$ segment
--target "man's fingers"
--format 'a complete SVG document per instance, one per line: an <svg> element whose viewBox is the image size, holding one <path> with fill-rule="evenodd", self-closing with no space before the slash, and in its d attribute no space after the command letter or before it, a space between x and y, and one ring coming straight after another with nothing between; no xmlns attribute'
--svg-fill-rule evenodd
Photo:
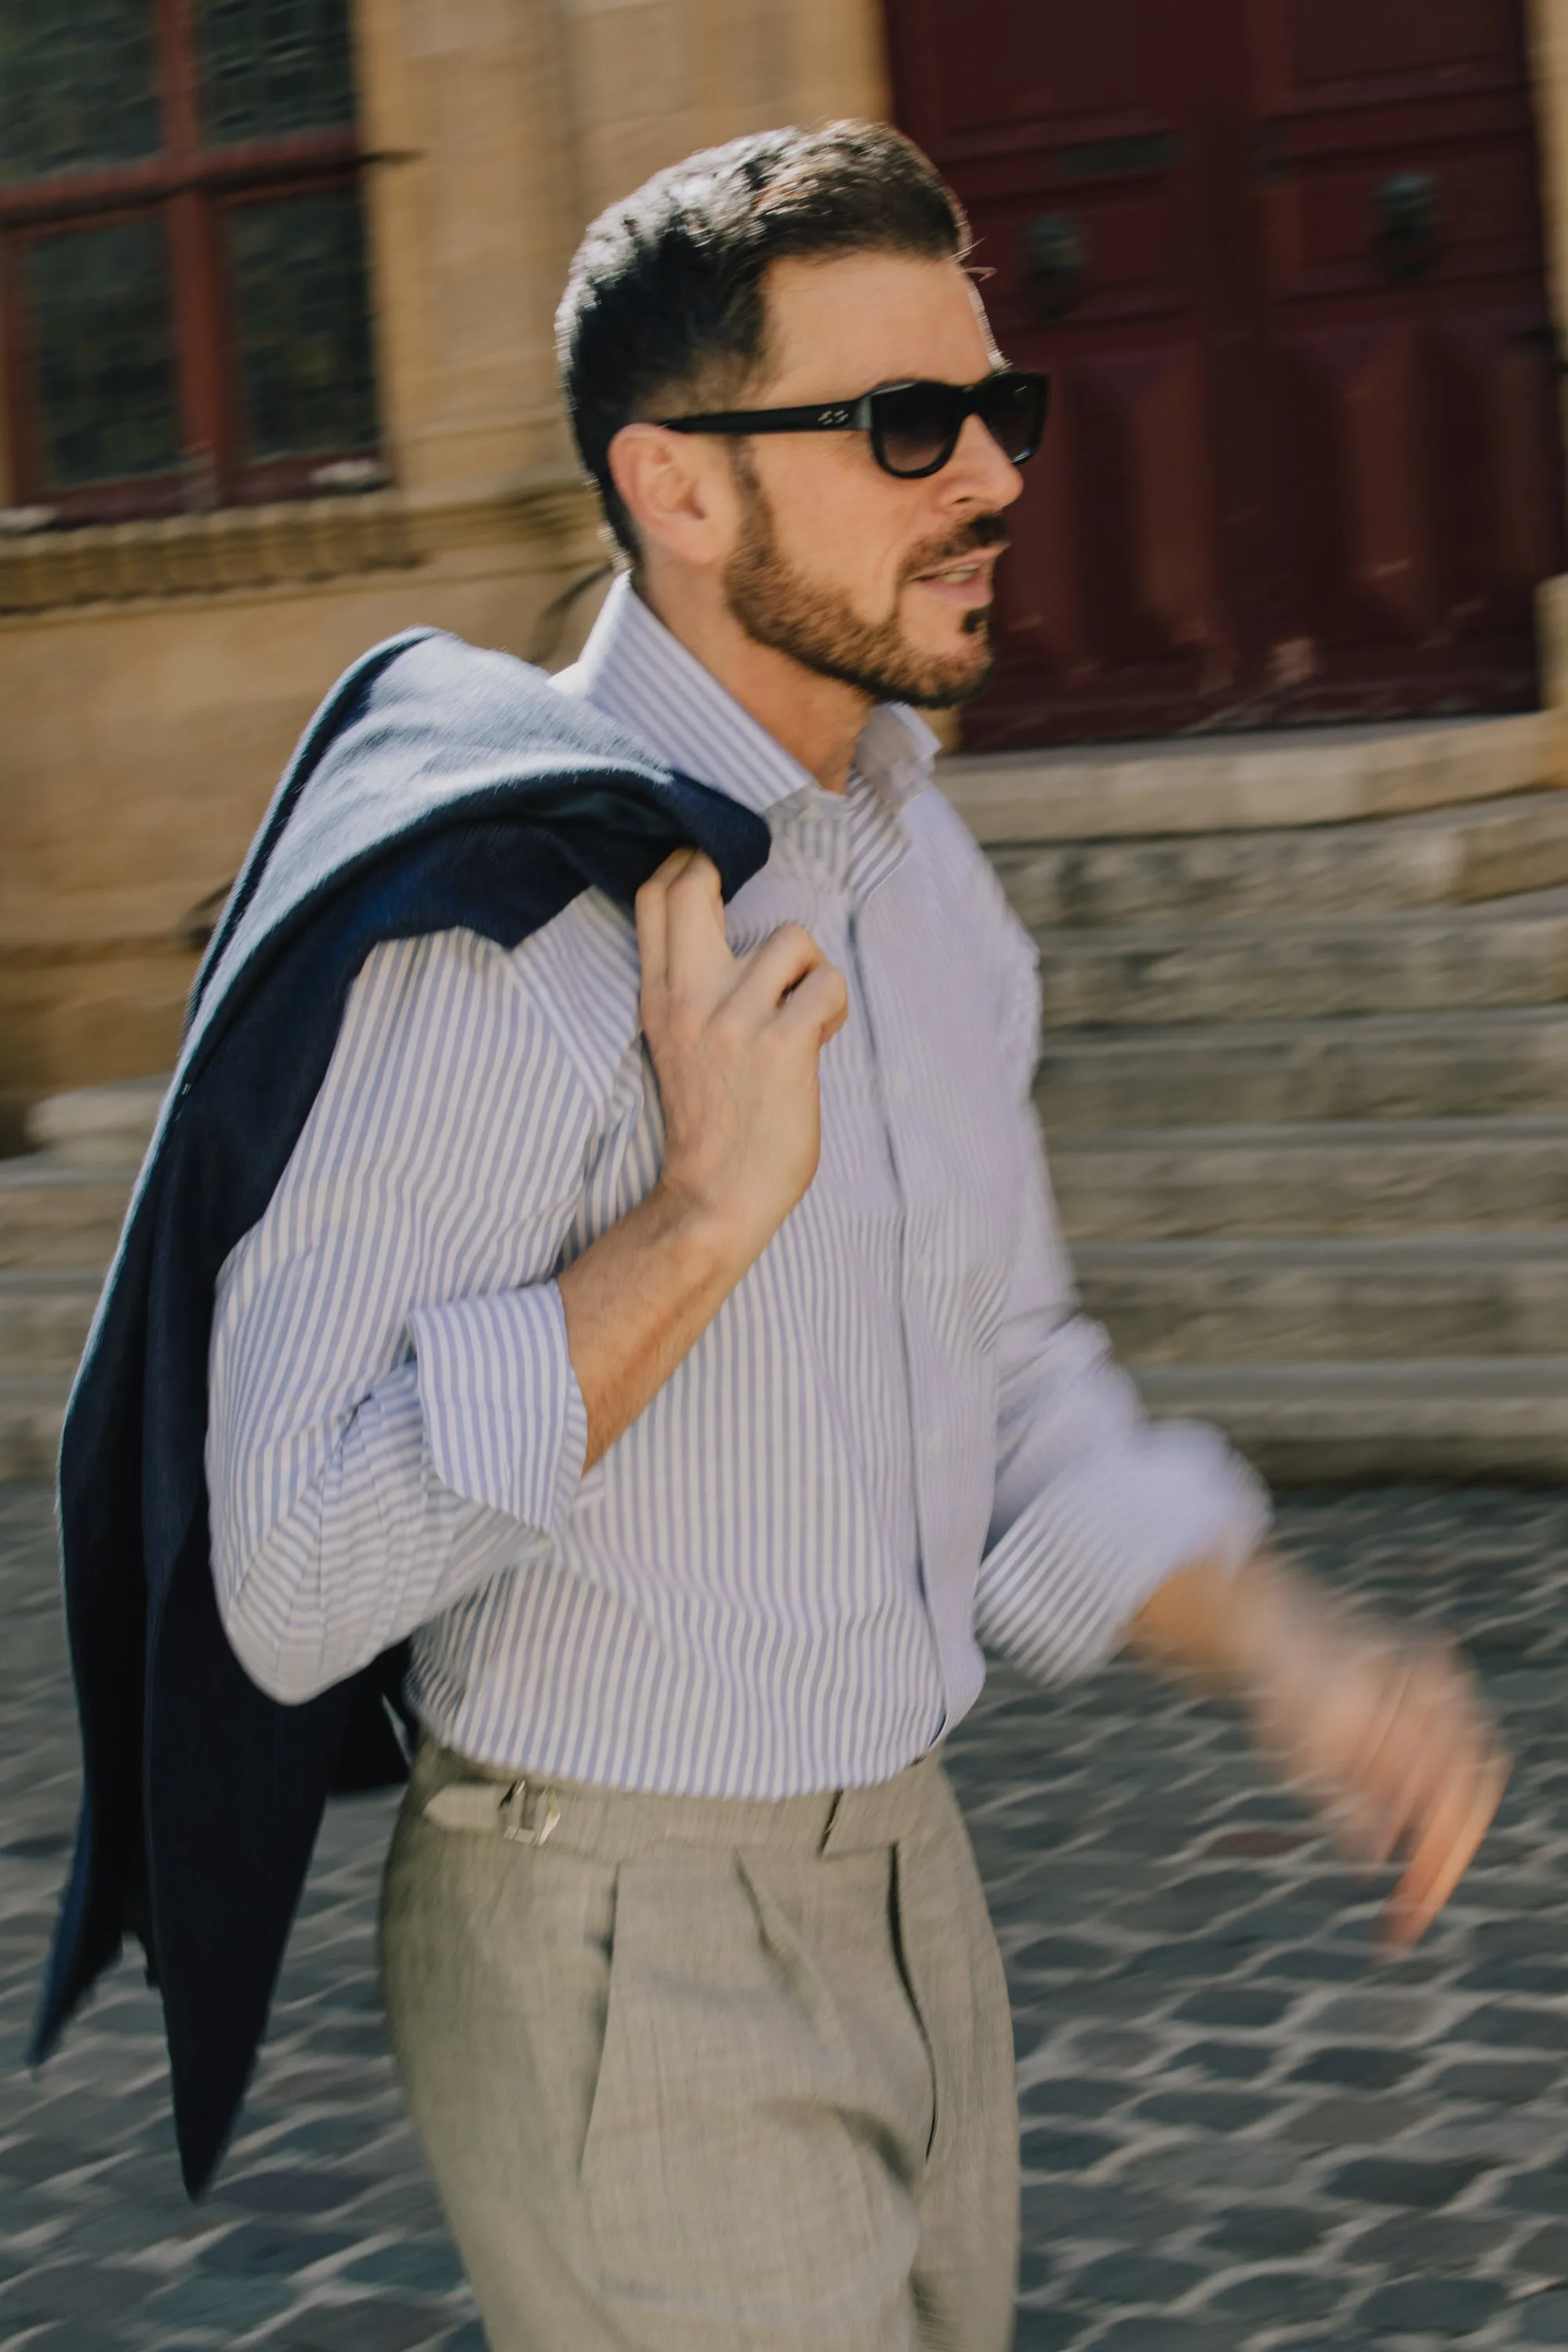
<svg viewBox="0 0 1568 2352"><path fill-rule="evenodd" d="M1386 1860L1404 1814L1400 1792L1409 1777L1413 1751L1412 1734L1417 1711L1412 1705L1412 1692L1418 1664L1410 1652L1388 1646L1364 1654L1357 1662L1367 1723L1347 1775L1347 1801L1352 1809L1367 1858L1375 1863Z"/></svg>
<svg viewBox="0 0 1568 2352"><path fill-rule="evenodd" d="M1406 1868L1389 1906L1385 1935L1391 1946L1415 1942L1450 1895L1485 1834L1509 1770L1462 1669L1446 1654L1431 1653L1414 1661L1394 1719L1380 1745L1373 1778L1374 1793L1383 1811L1377 1840L1383 1860L1402 1845L1407 1854Z"/></svg>
<svg viewBox="0 0 1568 2352"><path fill-rule="evenodd" d="M1331 1643L1289 1689L1283 1747L1325 1809L1341 1846L1360 1860L1381 1864L1402 1847L1406 1864L1386 1914L1384 1942L1387 1949L1412 1943L1426 1930L1458 1884L1493 1818L1509 1770L1467 1670L1445 1645L1419 1642L1411 1645L1362 1637L1343 1646Z"/></svg>
<svg viewBox="0 0 1568 2352"><path fill-rule="evenodd" d="M797 923L786 923L773 932L743 959L732 999L735 1012L759 1027L776 1011L782 1001L816 971L826 967L826 956L809 931Z"/></svg>
<svg viewBox="0 0 1568 2352"><path fill-rule="evenodd" d="M1338 1640L1308 1661L1306 1706L1291 1709L1299 1717L1285 1738L1282 1760L1295 1774L1304 1793L1323 1811L1337 1844L1357 1860L1371 1863L1385 1859L1391 1790L1405 1776L1406 1743L1401 1742L1407 1688L1415 1664L1408 1653L1385 1641L1361 1639L1348 1645Z"/></svg>
<svg viewBox="0 0 1568 2352"><path fill-rule="evenodd" d="M1490 1826L1510 1775L1510 1760L1500 1749L1491 1748L1474 1769L1453 1773L1434 1811L1415 1840L1411 1858L1387 1908L1384 1931L1386 1942L1395 1948L1414 1944L1426 1931L1456 1888Z"/></svg>
<svg viewBox="0 0 1568 2352"><path fill-rule="evenodd" d="M666 894L666 968L670 989L674 994L700 996L705 1007L727 982L733 962L726 937L721 883L716 867L705 855L694 854L688 864L670 879Z"/></svg>
<svg viewBox="0 0 1568 2352"><path fill-rule="evenodd" d="M825 962L810 972L785 999L777 1016L780 1024L809 1031L819 1048L838 1033L847 1018L847 990L842 974L833 966Z"/></svg>
<svg viewBox="0 0 1568 2352"><path fill-rule="evenodd" d="M1435 1719L1416 1727L1399 1760L1398 1776L1378 1793L1379 1813L1375 1843L1377 1862L1385 1863L1403 1851L1408 1867L1425 1852L1428 1859L1461 1831L1469 1812L1471 1795L1484 1773L1489 1751L1485 1741L1473 1736L1469 1727Z"/></svg>
<svg viewBox="0 0 1568 2352"><path fill-rule="evenodd" d="M1408 1836L1411 1823L1427 1811L1436 1784L1479 1761L1487 1747L1467 1692L1445 1662L1416 1657L1409 1660L1391 1713L1363 1775L1374 1817L1373 1842L1375 1860L1384 1863Z"/></svg>
<svg viewBox="0 0 1568 2352"><path fill-rule="evenodd" d="M670 886L690 865L699 853L685 846L666 858L637 893L635 909L640 963L645 986L651 984L662 987L668 980L668 903Z"/></svg>
<svg viewBox="0 0 1568 2352"><path fill-rule="evenodd" d="M1413 1656L1394 1718L1384 1738L1372 1779L1384 1813L1380 1828L1380 1859L1386 1860L1402 1842L1413 1851L1412 1823L1425 1820L1442 1790L1479 1773L1494 1745L1493 1736L1467 1673L1447 1650L1434 1648Z"/></svg>
<svg viewBox="0 0 1568 2352"><path fill-rule="evenodd" d="M700 852L684 847L664 861L637 895L636 912L641 976L640 995L642 1025L656 1059L679 1036L691 1044L731 990L736 964L728 946L721 877L711 861Z"/></svg>
<svg viewBox="0 0 1568 2352"><path fill-rule="evenodd" d="M668 857L637 894L636 910L641 972L644 1023L656 1047L672 1015L700 1026L730 988L734 967L726 935L721 884L716 866L704 854L687 848Z"/></svg>

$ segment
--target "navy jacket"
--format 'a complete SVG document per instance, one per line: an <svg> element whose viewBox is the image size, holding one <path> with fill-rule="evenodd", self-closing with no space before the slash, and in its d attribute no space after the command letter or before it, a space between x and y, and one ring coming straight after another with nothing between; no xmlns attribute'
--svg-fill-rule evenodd
<svg viewBox="0 0 1568 2352"><path fill-rule="evenodd" d="M627 736L520 662L433 631L413 631L372 650L339 681L309 728L264 820L195 983L176 1076L141 1175L67 1411L58 1475L65 1601L85 1761L81 1814L31 2053L47 2056L75 2006L133 1930L163 1994L182 2168L193 2196L208 2182L238 2112L328 1793L394 1782L406 1772L402 1649L300 1706L276 1703L248 1680L224 1635L211 1579L205 1457L207 1357L216 1278L226 1255L265 1210L326 1075L351 983L375 942L461 926L510 948L594 884L626 902L671 848L694 842L715 860L728 896L767 859L764 823L716 792L664 770Z"/></svg>

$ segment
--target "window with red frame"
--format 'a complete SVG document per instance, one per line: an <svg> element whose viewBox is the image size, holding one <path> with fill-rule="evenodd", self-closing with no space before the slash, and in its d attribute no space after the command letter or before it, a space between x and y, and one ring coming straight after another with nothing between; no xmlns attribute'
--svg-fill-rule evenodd
<svg viewBox="0 0 1568 2352"><path fill-rule="evenodd" d="M47 509L59 522L114 520L290 497L374 480L378 430L348 0L0 0L0 343L5 364L13 504Z"/></svg>

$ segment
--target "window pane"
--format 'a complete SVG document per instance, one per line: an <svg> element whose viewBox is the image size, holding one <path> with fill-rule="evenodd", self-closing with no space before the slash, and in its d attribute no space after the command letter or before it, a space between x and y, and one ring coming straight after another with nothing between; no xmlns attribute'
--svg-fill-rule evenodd
<svg viewBox="0 0 1568 2352"><path fill-rule="evenodd" d="M170 300L168 250L162 219L147 218L31 240L26 249L36 363L40 454L47 490L171 471L180 463L177 387Z"/></svg>
<svg viewBox="0 0 1568 2352"><path fill-rule="evenodd" d="M355 112L347 0L195 0L201 58L202 105L205 136L214 143L228 143L351 123Z"/></svg>
<svg viewBox="0 0 1568 2352"><path fill-rule="evenodd" d="M0 0L0 179L16 180L137 158L157 152L161 144L153 0Z"/></svg>
<svg viewBox="0 0 1568 2352"><path fill-rule="evenodd" d="M226 217L246 461L359 451L373 447L378 439L362 215L357 188L342 187L302 197L236 208Z"/></svg>

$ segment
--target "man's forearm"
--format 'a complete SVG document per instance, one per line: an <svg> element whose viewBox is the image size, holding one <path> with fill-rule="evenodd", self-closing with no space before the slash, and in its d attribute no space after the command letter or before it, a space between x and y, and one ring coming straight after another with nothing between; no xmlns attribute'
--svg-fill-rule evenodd
<svg viewBox="0 0 1568 2352"><path fill-rule="evenodd" d="M596 1240L558 1277L572 1363L586 1409L588 1433L584 1468L595 1463L645 1408L693 1347L744 1271L744 1262L732 1239L660 1186Z"/></svg>
<svg viewBox="0 0 1568 2352"><path fill-rule="evenodd" d="M1210 1559L1189 1563L1168 1577L1148 1599L1128 1626L1127 1647L1150 1664L1188 1677L1215 1695L1237 1696L1248 1686L1262 1646L1281 1639L1289 1615L1304 1599L1302 1580L1270 1553L1258 1553L1237 1570Z"/></svg>

